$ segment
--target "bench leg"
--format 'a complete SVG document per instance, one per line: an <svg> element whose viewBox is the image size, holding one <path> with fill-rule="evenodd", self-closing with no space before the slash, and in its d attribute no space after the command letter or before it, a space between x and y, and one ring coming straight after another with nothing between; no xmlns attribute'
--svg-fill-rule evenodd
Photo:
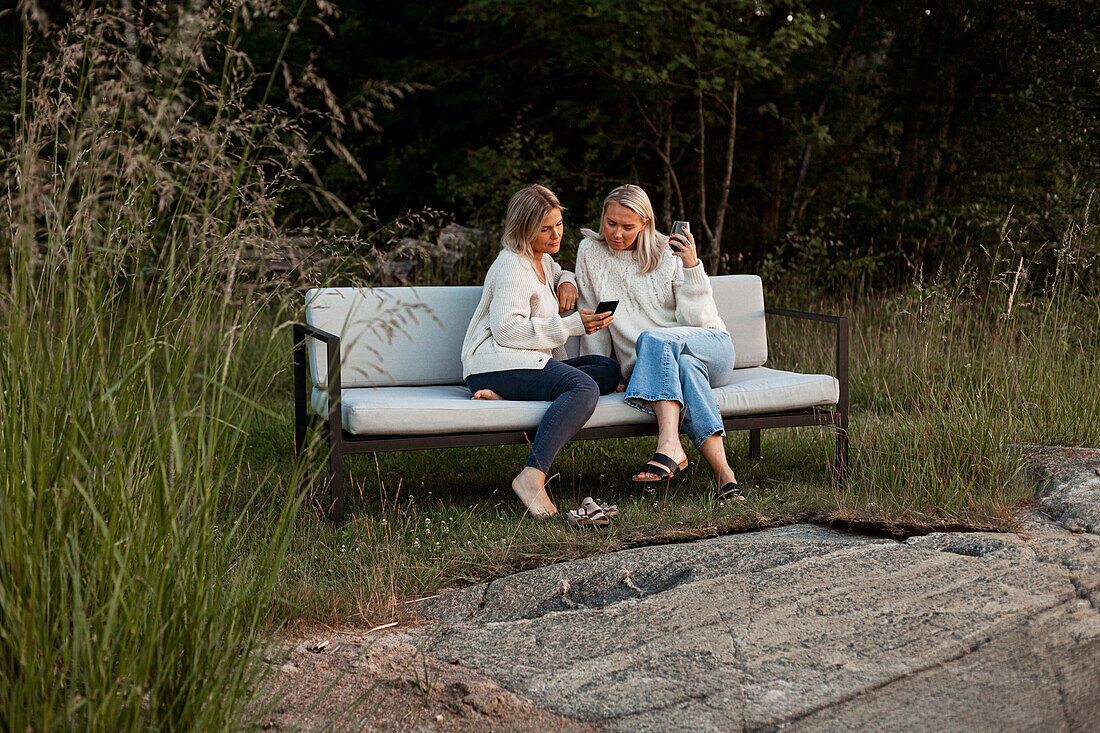
<svg viewBox="0 0 1100 733"><path fill-rule="evenodd" d="M329 460L329 478L330 504L327 514L327 519L330 524L337 525L342 524L344 515L344 483L343 455L338 445L332 445Z"/></svg>
<svg viewBox="0 0 1100 733"><path fill-rule="evenodd" d="M749 449L748 456L750 460L756 460L760 458L761 454L761 429L749 429Z"/></svg>
<svg viewBox="0 0 1100 733"><path fill-rule="evenodd" d="M849 466L849 451L847 431L847 426L838 426L836 432L836 472L838 485L843 486L846 482L848 476Z"/></svg>
<svg viewBox="0 0 1100 733"><path fill-rule="evenodd" d="M300 458L306 447L305 443L309 426L311 422L311 411L308 403L309 399L309 388L307 370L306 335L295 328L292 335L292 360L295 412L295 436L294 441L295 457Z"/></svg>
<svg viewBox="0 0 1100 733"><path fill-rule="evenodd" d="M295 420L294 453L296 459L300 459L305 450L309 426L311 422L308 415L298 413Z"/></svg>
<svg viewBox="0 0 1100 733"><path fill-rule="evenodd" d="M306 418L300 422L296 422L295 431L295 436L294 455L296 463L301 463L308 446L308 438L310 429L317 427L317 421L310 416L306 416ZM306 492L310 489L310 480L311 472L308 467L301 467L302 473L299 482L299 491ZM323 437L323 424L321 424L321 431Z"/></svg>

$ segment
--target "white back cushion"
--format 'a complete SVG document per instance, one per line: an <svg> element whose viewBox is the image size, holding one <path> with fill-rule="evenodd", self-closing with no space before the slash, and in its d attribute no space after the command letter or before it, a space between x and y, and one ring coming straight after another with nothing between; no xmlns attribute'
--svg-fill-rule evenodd
<svg viewBox="0 0 1100 733"><path fill-rule="evenodd" d="M728 330L735 348L735 367L740 368L761 366L766 362L768 353L762 282L759 276L751 275L725 275L710 277L712 288L718 311Z"/></svg>
<svg viewBox="0 0 1100 733"><path fill-rule="evenodd" d="M758 276L749 275L710 276L713 293L718 311L728 330L735 348L735 368L761 367L767 361L767 342L762 283ZM568 356L574 357L579 355L579 339L573 336L566 345Z"/></svg>
<svg viewBox="0 0 1100 733"><path fill-rule="evenodd" d="M482 291L481 286L448 286L444 287L328 288L307 291L306 323L341 337L342 374L341 383L343 388L462 384L461 345ZM768 359L762 283L757 275L728 275L710 277L718 312L728 328L735 347L735 364L737 368L762 366ZM323 342L311 338L307 340L310 372L317 387L327 386L327 364ZM577 355L577 338L572 338L566 348L570 356Z"/></svg>
<svg viewBox="0 0 1100 733"><path fill-rule="evenodd" d="M341 337L341 386L345 388L363 387L462 384L461 345L482 291L481 286L456 286L452 287L325 288L307 291L306 323ZM324 343L310 337L308 341L309 368L315 384L322 388L328 385Z"/></svg>

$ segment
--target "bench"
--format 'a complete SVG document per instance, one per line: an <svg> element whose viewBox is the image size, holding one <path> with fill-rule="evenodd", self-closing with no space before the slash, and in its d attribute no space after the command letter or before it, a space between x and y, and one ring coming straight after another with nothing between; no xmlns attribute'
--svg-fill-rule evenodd
<svg viewBox="0 0 1100 733"><path fill-rule="evenodd" d="M321 433L329 448L329 522L342 523L344 514L343 459L346 454L529 443L547 406L547 402L473 401L463 382L460 349L468 324L481 295L481 286L448 286L444 287L326 288L307 291L304 323L293 325L295 451L300 460L313 422L321 419ZM835 477L843 482L847 469L849 327L847 318L765 307L760 277L745 275L711 276L716 304L735 344L736 376L731 384L714 389L727 431L749 430L749 458L759 458L761 429L800 426L832 426L836 432ZM768 354L766 316L798 318L834 324L836 334L836 375L805 374L764 367ZM574 439L617 438L657 434L655 418L625 404L622 393L602 396L593 415ZM577 355L577 338L566 345L571 357Z"/></svg>

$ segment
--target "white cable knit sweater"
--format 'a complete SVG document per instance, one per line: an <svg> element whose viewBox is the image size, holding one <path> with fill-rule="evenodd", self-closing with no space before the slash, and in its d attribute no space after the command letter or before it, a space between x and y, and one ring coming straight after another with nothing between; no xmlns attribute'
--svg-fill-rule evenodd
<svg viewBox="0 0 1100 733"><path fill-rule="evenodd" d="M575 271L579 294L578 309L594 309L601 300L620 300L611 326L581 338L581 353L615 356L619 363L624 379L628 379L636 361L635 344L639 335L647 329L683 326L698 326L728 332L717 311L709 279L701 263L691 268L684 268L682 259L666 251L660 266L651 272L642 275L633 251L617 251L586 237L579 246Z"/></svg>
<svg viewBox="0 0 1100 733"><path fill-rule="evenodd" d="M578 313L563 317L558 314L559 304L555 292L562 282L576 283L573 274L562 269L549 254L543 254L542 265L548 282L540 283L531 258L503 249L486 274L482 296L466 333L462 348L463 378L475 374L513 369L542 369L551 357L562 361L567 358L564 345L570 336L584 334L584 326Z"/></svg>

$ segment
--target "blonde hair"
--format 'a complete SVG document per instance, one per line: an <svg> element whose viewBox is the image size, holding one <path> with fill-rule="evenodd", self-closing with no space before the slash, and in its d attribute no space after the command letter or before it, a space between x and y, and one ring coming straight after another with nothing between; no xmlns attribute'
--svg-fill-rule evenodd
<svg viewBox="0 0 1100 733"><path fill-rule="evenodd" d="M554 209L563 209L557 196L547 188L538 184L532 184L518 191L511 197L507 209L504 230L501 241L502 247L518 254L530 256L532 251L531 243L535 240L545 216Z"/></svg>
<svg viewBox="0 0 1100 733"><path fill-rule="evenodd" d="M658 268L663 260L668 244L668 236L657 231L655 227L653 207L647 194L641 187L631 184L626 184L613 189L604 201L600 219L600 229L598 233L588 228L581 229L581 235L607 246L603 230L603 225L607 210L611 203L617 203L630 209L639 215L646 223L635 239L635 258L639 263L641 273L645 274Z"/></svg>

